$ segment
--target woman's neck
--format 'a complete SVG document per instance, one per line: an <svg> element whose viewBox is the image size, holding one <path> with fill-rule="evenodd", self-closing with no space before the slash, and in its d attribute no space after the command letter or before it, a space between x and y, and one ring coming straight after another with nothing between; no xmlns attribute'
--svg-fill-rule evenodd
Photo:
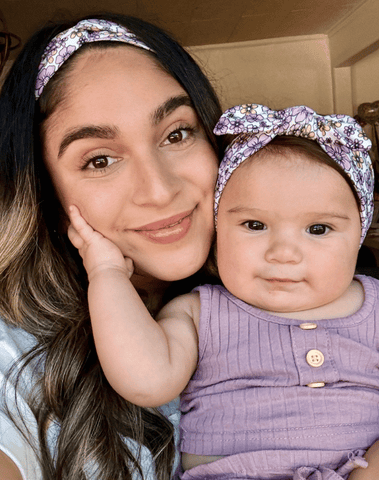
<svg viewBox="0 0 379 480"><path fill-rule="evenodd" d="M137 273L132 275L131 280L132 283L135 288L149 311L153 316L157 314L159 310L163 307L163 298L168 287L170 286L171 282L164 281L148 276L142 275Z"/></svg>

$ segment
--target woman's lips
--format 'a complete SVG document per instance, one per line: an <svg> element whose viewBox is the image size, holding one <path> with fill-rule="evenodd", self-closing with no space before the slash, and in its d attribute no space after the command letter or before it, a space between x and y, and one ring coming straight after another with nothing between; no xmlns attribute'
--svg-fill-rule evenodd
<svg viewBox="0 0 379 480"><path fill-rule="evenodd" d="M133 230L151 241L162 244L167 244L179 241L185 236L191 227L192 219L192 215L195 209L193 209L186 212L181 213L163 220L162 220L148 224Z"/></svg>

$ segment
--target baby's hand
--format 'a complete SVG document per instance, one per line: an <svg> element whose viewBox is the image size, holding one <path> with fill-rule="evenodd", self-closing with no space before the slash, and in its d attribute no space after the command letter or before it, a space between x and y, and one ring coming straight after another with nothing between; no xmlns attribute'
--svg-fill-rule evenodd
<svg viewBox="0 0 379 480"><path fill-rule="evenodd" d="M125 271L130 278L133 272L133 261L129 258L125 258L119 248L111 241L106 238L100 233L94 230L85 220L81 215L77 206L69 206L69 216L71 223L68 229L68 236L71 242L78 250L81 257L88 276L90 280L97 272L107 269L116 269Z"/></svg>

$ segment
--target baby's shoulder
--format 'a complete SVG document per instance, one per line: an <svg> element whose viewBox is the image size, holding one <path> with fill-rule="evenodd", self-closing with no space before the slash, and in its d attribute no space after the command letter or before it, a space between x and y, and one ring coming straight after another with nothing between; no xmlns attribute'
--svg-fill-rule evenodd
<svg viewBox="0 0 379 480"><path fill-rule="evenodd" d="M174 298L164 306L158 314L156 318L158 321L164 318L173 317L180 317L186 315L193 319L197 317L200 309L200 297L198 292L193 291Z"/></svg>
<svg viewBox="0 0 379 480"><path fill-rule="evenodd" d="M362 308L367 308L371 309L374 308L377 312L379 309L379 279L374 277L363 275L356 275L354 279L360 286L363 293L363 301Z"/></svg>
<svg viewBox="0 0 379 480"><path fill-rule="evenodd" d="M365 294L369 293L373 293L379 296L379 279L375 277L364 275L355 275L354 279L355 281L356 282L360 284Z"/></svg>

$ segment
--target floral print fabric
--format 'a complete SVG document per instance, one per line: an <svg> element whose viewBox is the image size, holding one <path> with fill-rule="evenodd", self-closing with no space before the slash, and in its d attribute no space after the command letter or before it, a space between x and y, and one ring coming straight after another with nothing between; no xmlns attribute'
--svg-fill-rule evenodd
<svg viewBox="0 0 379 480"><path fill-rule="evenodd" d="M316 141L327 154L341 166L351 179L355 187L361 203L360 217L362 226L361 242L362 244L372 220L374 206L373 201L374 177L369 151L371 147L371 143L358 123L351 117L344 115L331 115L321 116L307 106L296 106L277 111L272 110L266 106L255 104L245 104L231 108L224 112L215 127L214 132L217 135L234 134L238 135L226 150L225 155L220 165L218 178L216 186L214 210L216 223L219 200L227 182L234 171L241 163L266 145L274 138L279 135L293 135Z"/></svg>
<svg viewBox="0 0 379 480"><path fill-rule="evenodd" d="M101 41L115 41L127 43L151 51L153 51L131 32L122 26L110 21L97 19L89 19L80 21L73 27L57 35L49 44L46 48L40 62L36 83L35 96L37 100L40 97L45 86L60 67L67 59L85 43Z"/></svg>

